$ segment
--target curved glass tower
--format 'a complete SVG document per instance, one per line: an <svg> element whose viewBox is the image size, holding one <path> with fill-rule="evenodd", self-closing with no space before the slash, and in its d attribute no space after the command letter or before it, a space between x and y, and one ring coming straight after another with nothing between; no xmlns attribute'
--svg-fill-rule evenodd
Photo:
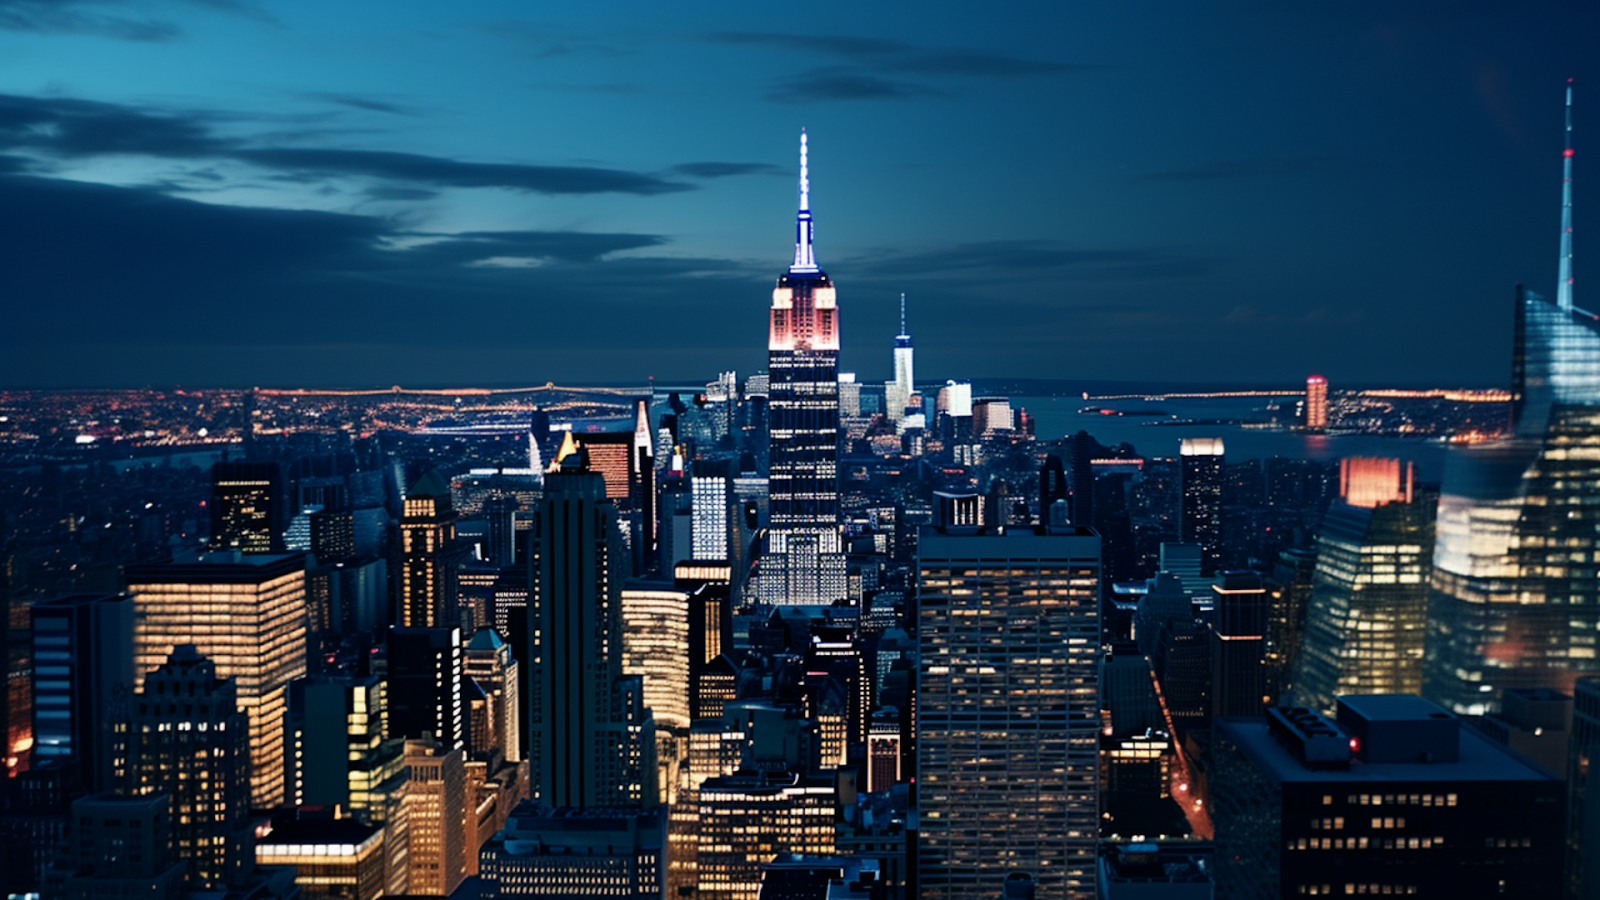
<svg viewBox="0 0 1600 900"><path fill-rule="evenodd" d="M1596 651L1600 630L1600 375L1600 316L1574 305L1571 290L1571 88L1567 88L1568 136L1564 167L1560 292L1555 302L1517 286L1512 396L1513 438L1451 455L1439 505L1424 682L1426 695L1459 714L1481 714L1498 710L1501 693L1508 688L1548 687L1570 692L1577 677L1600 672Z"/></svg>

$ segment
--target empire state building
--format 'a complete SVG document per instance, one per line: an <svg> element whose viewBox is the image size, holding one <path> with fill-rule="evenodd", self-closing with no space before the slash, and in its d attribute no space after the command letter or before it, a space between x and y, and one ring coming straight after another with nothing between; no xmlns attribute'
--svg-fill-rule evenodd
<svg viewBox="0 0 1600 900"><path fill-rule="evenodd" d="M759 595L764 602L781 606L824 607L846 596L846 569L841 537L838 484L838 443L840 414L838 388L839 321L834 284L816 263L809 198L807 139L802 131L800 147L799 203L793 263L778 279L772 294L769 324L769 529L766 553L759 571Z"/></svg>

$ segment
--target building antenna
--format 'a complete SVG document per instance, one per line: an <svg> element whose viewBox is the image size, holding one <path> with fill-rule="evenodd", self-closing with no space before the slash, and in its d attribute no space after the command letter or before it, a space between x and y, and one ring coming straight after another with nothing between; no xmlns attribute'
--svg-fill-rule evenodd
<svg viewBox="0 0 1600 900"><path fill-rule="evenodd" d="M813 226L809 203L808 144L807 134L802 127L800 138L799 208L797 213L795 254L791 272L814 272L818 271L813 248Z"/></svg>
<svg viewBox="0 0 1600 900"><path fill-rule="evenodd" d="M1573 283L1572 268L1572 168L1574 153L1572 142L1572 83L1573 79L1569 78L1566 93L1565 126L1565 148L1563 154L1563 199L1561 225L1561 241L1557 301L1558 310L1569 311L1573 308L1572 287Z"/></svg>

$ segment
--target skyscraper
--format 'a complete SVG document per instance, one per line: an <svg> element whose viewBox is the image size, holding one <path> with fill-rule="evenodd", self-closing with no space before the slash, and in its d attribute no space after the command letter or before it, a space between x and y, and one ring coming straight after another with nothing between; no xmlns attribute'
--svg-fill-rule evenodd
<svg viewBox="0 0 1600 900"><path fill-rule="evenodd" d="M793 264L776 281L769 317L769 535L758 582L761 600L778 605L813 607L826 606L846 596L846 569L841 537L838 486L838 359L840 336L835 287L815 259L809 195L807 139L801 132L799 199Z"/></svg>
<svg viewBox="0 0 1600 900"><path fill-rule="evenodd" d="M1087 530L1013 529L1005 533L968 529L924 529L919 540L919 682L916 693L920 896L928 898L999 898L1011 874L1032 875L1039 898L1095 898L1098 822L1099 538Z"/></svg>
<svg viewBox="0 0 1600 900"><path fill-rule="evenodd" d="M1326 429L1327 421L1327 397L1328 383L1324 376L1317 374L1309 375L1306 382L1304 416L1304 426L1308 431L1320 433Z"/></svg>
<svg viewBox="0 0 1600 900"><path fill-rule="evenodd" d="M238 703L249 719L251 802L262 808L276 807L285 801L284 725L288 683L306 674L306 628L305 555L213 553L192 562L129 566L124 570L129 592L135 596L134 665L137 678L162 666L178 644L191 644L216 666L217 677L235 681Z"/></svg>
<svg viewBox="0 0 1600 900"><path fill-rule="evenodd" d="M1221 438L1185 438L1180 443L1181 477L1180 538L1182 542L1198 544L1202 547L1202 569L1207 573L1214 571L1218 561L1221 539L1221 516L1224 464L1224 446Z"/></svg>
<svg viewBox="0 0 1600 900"><path fill-rule="evenodd" d="M1295 683L1296 703L1329 714L1335 709L1335 697L1346 694L1389 693L1421 693L1432 535L1423 511L1410 501L1412 490L1410 468L1401 469L1399 461L1354 458L1342 460L1341 495L1345 500L1329 509L1318 537L1315 575Z"/></svg>
<svg viewBox="0 0 1600 900"><path fill-rule="evenodd" d="M1266 589L1260 576L1249 571L1229 571L1218 575L1212 587L1214 608L1210 634L1210 656L1211 664L1210 695L1213 719L1225 716L1256 715L1267 705L1266 652L1269 604Z"/></svg>
<svg viewBox="0 0 1600 900"><path fill-rule="evenodd" d="M75 784L87 794L115 790L122 763L112 720L113 700L133 692L133 600L125 595L78 595L36 603L30 608L32 628L34 766L61 759L76 770Z"/></svg>
<svg viewBox="0 0 1600 900"><path fill-rule="evenodd" d="M643 703L641 679L623 675L624 628L621 592L627 563L623 556L614 505L606 498L606 486L601 475L588 469L586 451L581 449L561 461L559 470L547 474L539 512L537 587L530 609L526 661L529 671L527 754L533 798L550 807L637 806L655 800L654 728Z"/></svg>
<svg viewBox="0 0 1600 900"><path fill-rule="evenodd" d="M905 296L902 292L900 299L900 329L896 338L893 358L894 366L894 379L885 385L885 412L889 421L898 424L905 418L915 392L913 355L914 351L911 337L908 332L906 324Z"/></svg>
<svg viewBox="0 0 1600 900"><path fill-rule="evenodd" d="M134 794L168 794L171 799L174 849L188 864L187 883L193 889L214 889L236 884L254 867L250 812L251 799L247 718L236 706L236 681L222 679L215 663L199 654L191 644L178 645L163 664L145 676L142 690L134 702L131 727Z"/></svg>
<svg viewBox="0 0 1600 900"><path fill-rule="evenodd" d="M447 628L460 623L458 591L457 567L463 556L463 550L456 540L456 518L449 486L437 471L430 471L418 479L407 491L400 525L401 539L401 565L397 624L409 628Z"/></svg>
<svg viewBox="0 0 1600 900"><path fill-rule="evenodd" d="M448 749L464 745L467 739L464 699L464 649L459 628L405 628L396 626L390 629L387 642L387 671L389 686L389 736L412 739L430 735Z"/></svg>
<svg viewBox="0 0 1600 900"><path fill-rule="evenodd" d="M218 462L212 468L211 521L211 550L238 550L249 553L268 553L282 550L288 523L287 500L282 469L278 463Z"/></svg>
<svg viewBox="0 0 1600 900"><path fill-rule="evenodd" d="M1512 396L1515 433L1511 439L1453 450L1448 462L1438 507L1423 693L1458 714L1494 712L1503 689L1546 687L1569 692L1576 677L1600 672L1600 564L1600 507L1591 502L1600 489L1600 317L1573 305L1571 273L1571 86L1567 91L1568 127L1564 169L1561 271L1556 302L1517 286Z"/></svg>

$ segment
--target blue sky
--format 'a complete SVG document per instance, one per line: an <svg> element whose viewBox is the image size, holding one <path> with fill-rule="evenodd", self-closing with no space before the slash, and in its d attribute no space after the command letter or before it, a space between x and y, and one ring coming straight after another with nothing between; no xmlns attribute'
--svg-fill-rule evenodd
<svg viewBox="0 0 1600 900"><path fill-rule="evenodd" d="M819 259L840 286L846 369L886 378L900 290L908 293L922 376L1290 383L1317 369L1338 383L1500 384L1507 376L1512 283L1552 290L1556 269L1563 82L1577 78L1577 303L1586 305L1584 213L1586 106L1600 16L1584 3L1120 4L296 3L0 0L0 305L0 386L623 382L747 373L763 365L767 293L790 255L797 132L810 133Z"/></svg>

